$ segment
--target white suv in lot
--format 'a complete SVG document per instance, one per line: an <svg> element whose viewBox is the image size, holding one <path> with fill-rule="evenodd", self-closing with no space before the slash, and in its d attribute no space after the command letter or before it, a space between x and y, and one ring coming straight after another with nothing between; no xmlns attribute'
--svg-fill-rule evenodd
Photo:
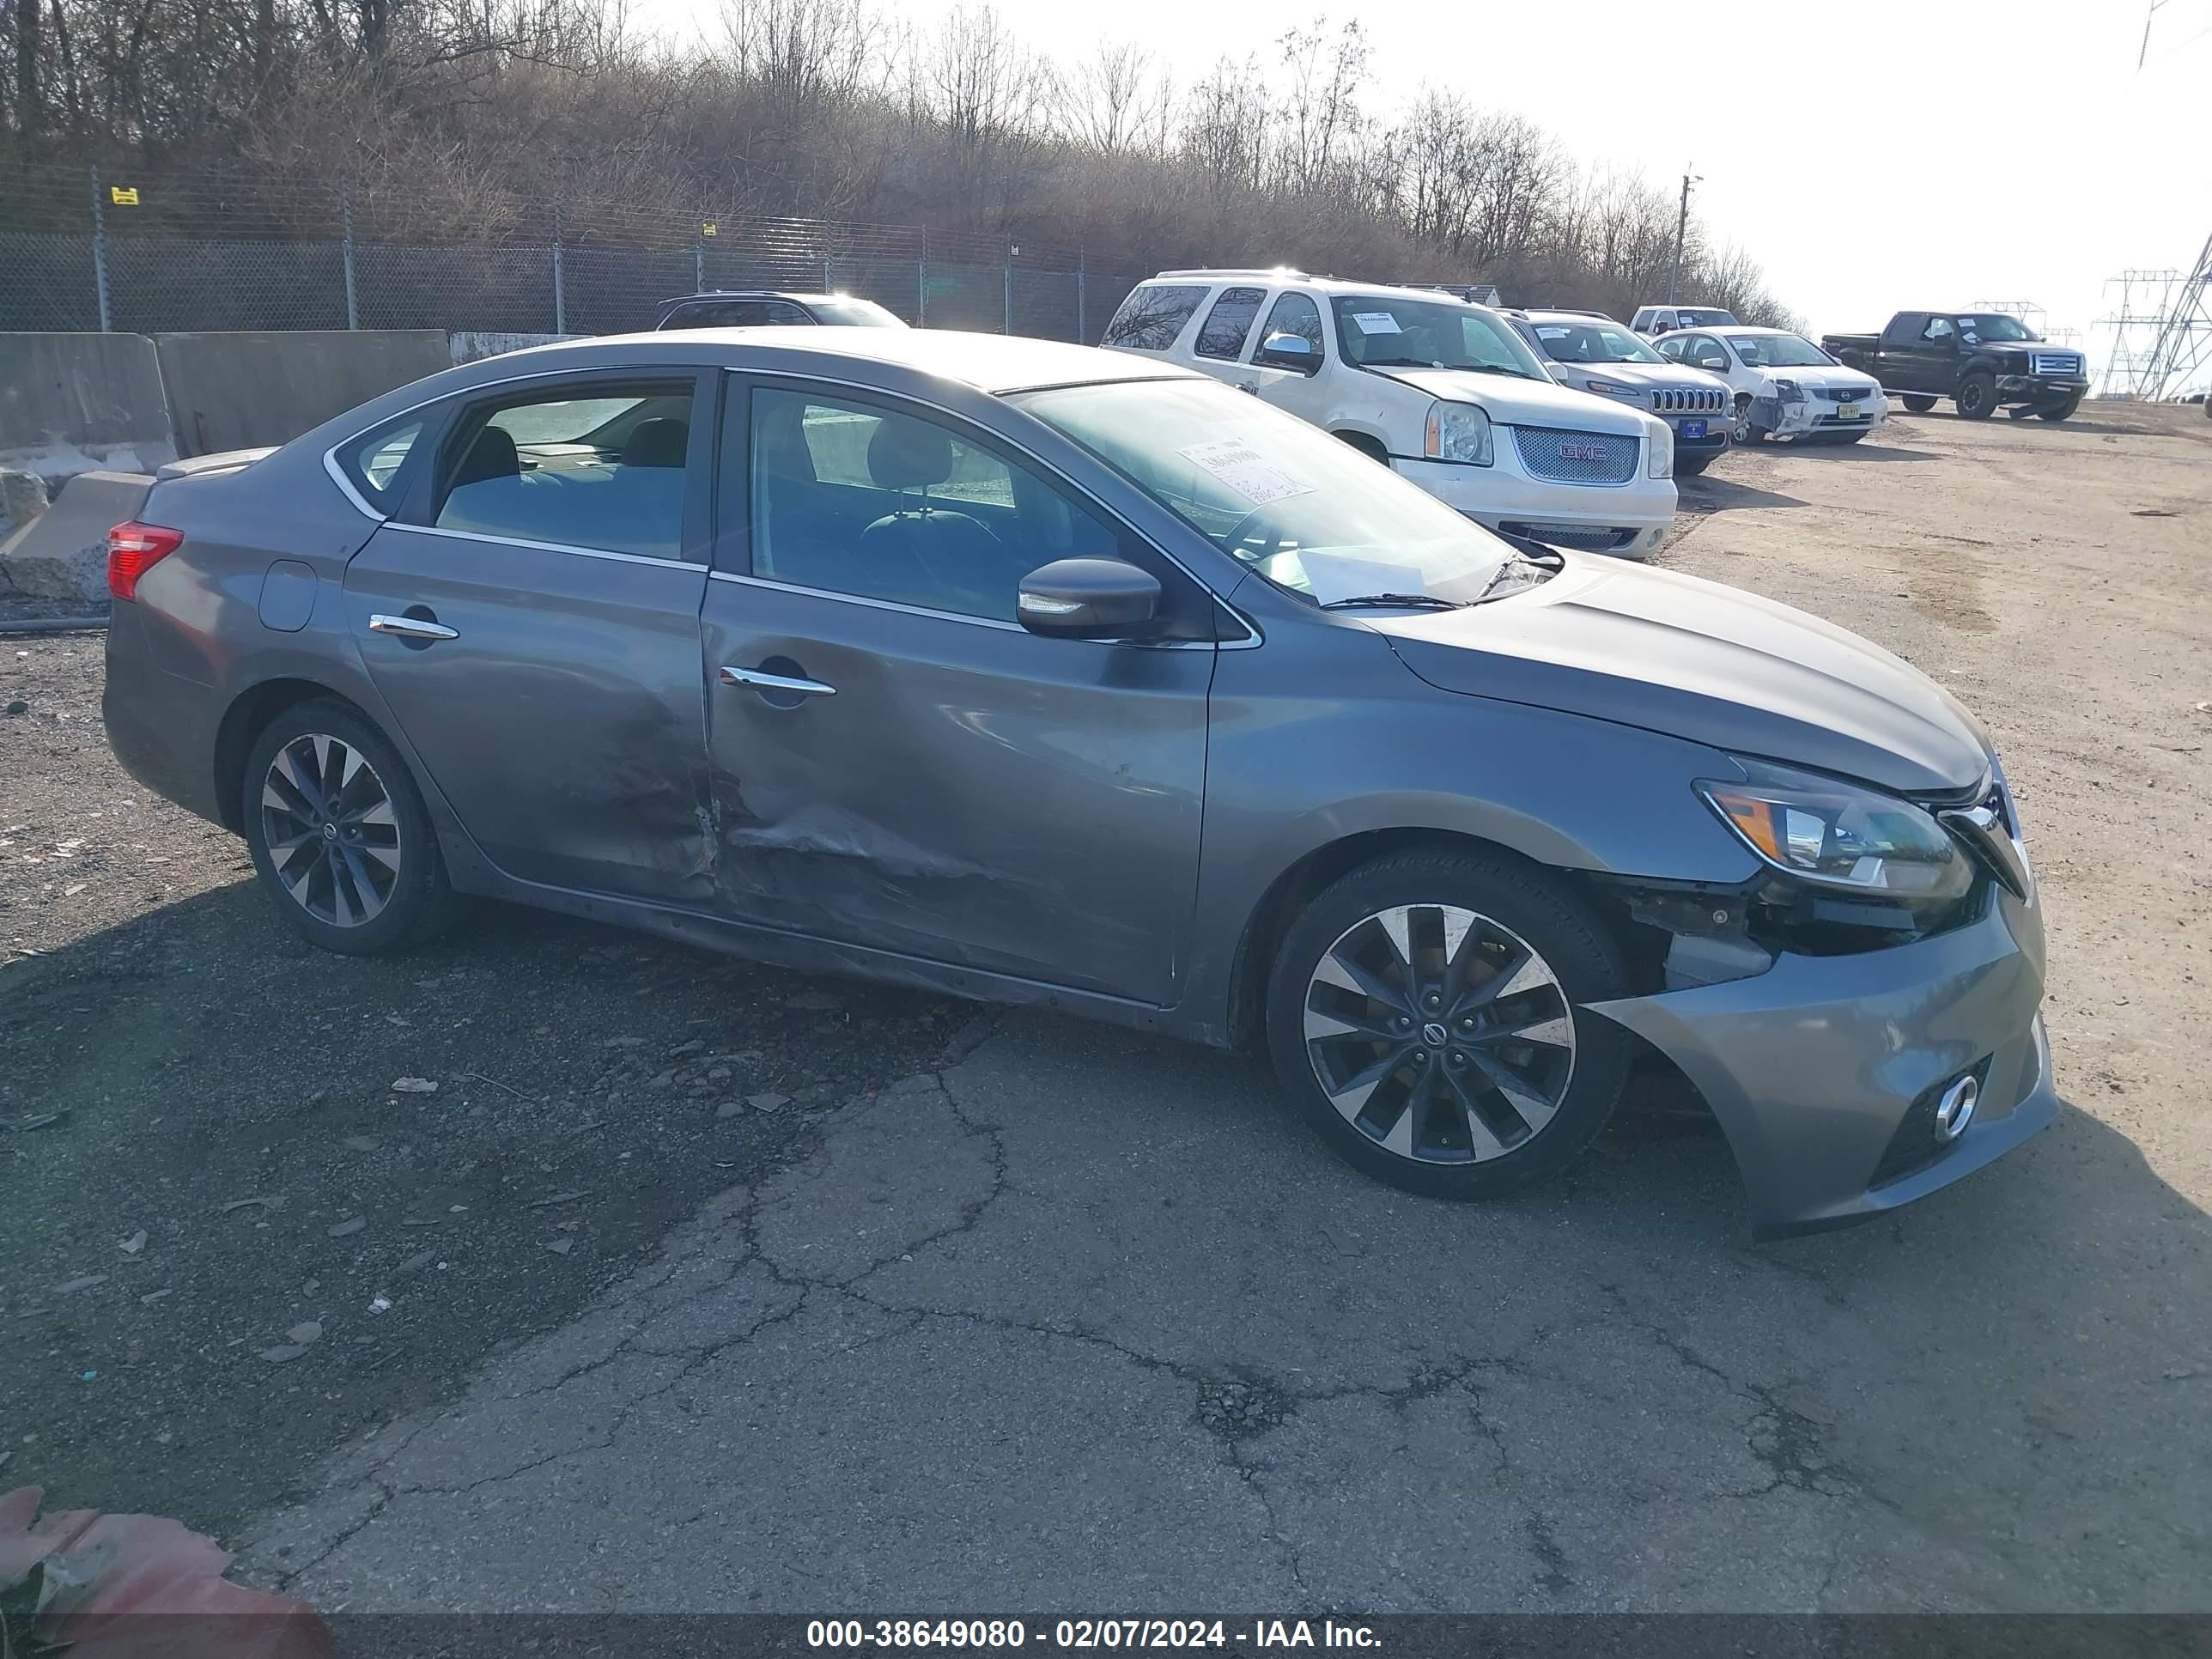
<svg viewBox="0 0 2212 1659"><path fill-rule="evenodd" d="M1337 434L1481 524L1546 544L1639 557L1656 550L1676 513L1673 433L1663 422L1614 400L1560 387L1513 327L1496 313L1431 290L1311 277L1281 270L1169 271L1138 285L1118 309L1102 341L1109 348L1174 362L1210 374Z"/></svg>

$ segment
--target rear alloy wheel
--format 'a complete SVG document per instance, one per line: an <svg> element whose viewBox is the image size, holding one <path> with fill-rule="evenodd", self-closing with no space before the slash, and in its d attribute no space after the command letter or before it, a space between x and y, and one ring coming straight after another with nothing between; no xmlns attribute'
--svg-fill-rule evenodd
<svg viewBox="0 0 2212 1659"><path fill-rule="evenodd" d="M1474 855L1438 852L1399 855L1352 872L1315 898L1285 937L1270 985L1267 1035L1279 1078L1333 1150L1365 1172L1414 1192L1462 1200L1494 1196L1562 1170L1603 1127L1619 1098L1626 1073L1627 1039L1612 1023L1581 1010L1626 990L1617 948L1575 900L1546 878Z"/></svg>
<svg viewBox="0 0 2212 1659"><path fill-rule="evenodd" d="M1960 383L1954 401L1956 411L1962 418L1977 421L1988 419L1996 409L1996 393L1993 378L1984 372L1968 374Z"/></svg>
<svg viewBox="0 0 2212 1659"><path fill-rule="evenodd" d="M426 938L449 913L453 901L426 810L401 758L384 736L355 710L333 702L314 702L286 710L264 732L247 763L242 805L248 843L258 875L283 914L313 944L345 954L370 954Z"/></svg>
<svg viewBox="0 0 2212 1659"><path fill-rule="evenodd" d="M1923 414L1928 412L1935 407L1938 400L1936 396L1921 394L1905 394L1901 399L1904 406L1910 413Z"/></svg>

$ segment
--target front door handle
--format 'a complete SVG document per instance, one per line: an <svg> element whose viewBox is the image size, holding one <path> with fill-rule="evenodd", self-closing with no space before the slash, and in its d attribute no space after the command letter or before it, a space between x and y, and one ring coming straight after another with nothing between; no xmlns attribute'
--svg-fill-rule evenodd
<svg viewBox="0 0 2212 1659"><path fill-rule="evenodd" d="M370 630L411 641L452 641L459 637L458 630L429 619L411 616L374 614L368 622Z"/></svg>
<svg viewBox="0 0 2212 1659"><path fill-rule="evenodd" d="M759 669L746 669L724 665L719 671L719 678L723 685L746 686L766 692L781 692L796 697L810 696L835 696L836 688L823 682L800 677L779 674Z"/></svg>

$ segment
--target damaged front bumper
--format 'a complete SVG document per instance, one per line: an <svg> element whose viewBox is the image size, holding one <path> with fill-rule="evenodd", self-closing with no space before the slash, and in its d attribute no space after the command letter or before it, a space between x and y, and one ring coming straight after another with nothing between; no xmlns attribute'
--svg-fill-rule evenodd
<svg viewBox="0 0 2212 1659"><path fill-rule="evenodd" d="M2043 932L2036 907L1999 891L1978 922L1900 946L1847 956L1784 955L1758 976L1590 1006L1644 1038L1678 1065L1714 1111L1740 1166L1759 1237L1768 1237L1845 1225L1897 1208L1985 1165L2055 1120L2060 1107L2039 1011L2043 986ZM1964 1129L1948 1140L1935 1125L1936 1102L1959 1078L1976 1077L1979 1100Z"/></svg>
<svg viewBox="0 0 2212 1659"><path fill-rule="evenodd" d="M1887 412L1887 398L1879 392L1848 398L1832 398L1818 390L1808 390L1803 397L1793 402L1769 393L1753 399L1752 421L1778 437L1793 437L1815 433L1867 432L1881 427Z"/></svg>

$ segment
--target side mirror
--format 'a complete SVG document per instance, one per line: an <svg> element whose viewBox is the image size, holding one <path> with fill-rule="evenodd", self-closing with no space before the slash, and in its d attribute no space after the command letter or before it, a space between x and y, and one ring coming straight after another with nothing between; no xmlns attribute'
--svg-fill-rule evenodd
<svg viewBox="0 0 2212 1659"><path fill-rule="evenodd" d="M1017 617L1028 631L1040 635L1085 639L1125 639L1146 634L1157 619L1164 596L1161 585L1153 575L1122 560L1109 558L1070 558L1053 562L1033 571L1018 585Z"/></svg>
<svg viewBox="0 0 2212 1659"><path fill-rule="evenodd" d="M1312 342L1302 335L1288 332L1275 332L1266 337L1254 358L1255 364L1281 368L1307 375L1316 374L1321 365L1321 358Z"/></svg>
<svg viewBox="0 0 2212 1659"><path fill-rule="evenodd" d="M1725 360L1720 357L1708 355L1700 356L1694 360L1694 367L1711 373L1725 374L1728 368Z"/></svg>

